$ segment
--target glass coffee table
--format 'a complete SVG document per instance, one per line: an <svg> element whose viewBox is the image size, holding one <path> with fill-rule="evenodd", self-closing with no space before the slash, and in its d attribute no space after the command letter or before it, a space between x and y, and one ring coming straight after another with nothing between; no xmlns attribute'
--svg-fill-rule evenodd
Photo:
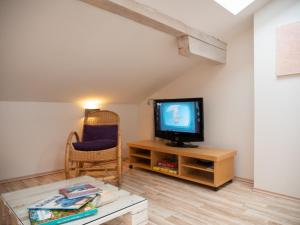
<svg viewBox="0 0 300 225"><path fill-rule="evenodd" d="M58 193L58 189L77 183L89 183L102 189L104 191L101 195L101 205L99 206L97 214L78 220L63 224L65 225L79 225L86 224L91 225L102 224L118 217L122 217L123 224L144 225L148 223L147 200L144 198L136 195L132 195L126 191L109 184L106 184L89 176L84 176L75 178L61 181L39 186L23 189L16 191L1 194L0 205L1 209L0 216L4 222L1 222L8 225L30 225L27 207L56 193Z"/></svg>

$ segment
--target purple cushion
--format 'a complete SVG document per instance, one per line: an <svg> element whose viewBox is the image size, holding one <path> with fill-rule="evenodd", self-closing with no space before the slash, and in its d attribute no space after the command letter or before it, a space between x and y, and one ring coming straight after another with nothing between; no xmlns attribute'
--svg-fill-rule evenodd
<svg viewBox="0 0 300 225"><path fill-rule="evenodd" d="M118 126L116 125L84 125L83 132L83 142L90 141L98 140L103 139L108 139L117 141L118 137Z"/></svg>
<svg viewBox="0 0 300 225"><path fill-rule="evenodd" d="M115 147L117 145L117 141L116 140L106 139L101 139L103 140L99 140L89 141L73 143L73 145L76 150L85 151L94 151L107 149Z"/></svg>

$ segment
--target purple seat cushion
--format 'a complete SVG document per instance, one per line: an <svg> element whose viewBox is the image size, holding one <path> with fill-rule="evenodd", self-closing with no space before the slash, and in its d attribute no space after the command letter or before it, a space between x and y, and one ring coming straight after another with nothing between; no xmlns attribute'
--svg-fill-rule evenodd
<svg viewBox="0 0 300 225"><path fill-rule="evenodd" d="M83 142L99 140L104 139L108 139L117 141L118 137L118 126L116 125L84 125L83 130Z"/></svg>
<svg viewBox="0 0 300 225"><path fill-rule="evenodd" d="M83 151L94 151L107 149L115 147L117 145L117 141L116 140L108 139L104 139L100 140L88 141L73 143L73 145L76 150Z"/></svg>

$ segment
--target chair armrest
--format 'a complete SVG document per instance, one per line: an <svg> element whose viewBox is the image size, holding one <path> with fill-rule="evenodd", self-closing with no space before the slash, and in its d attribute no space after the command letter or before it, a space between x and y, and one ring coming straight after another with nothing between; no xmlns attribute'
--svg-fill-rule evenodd
<svg viewBox="0 0 300 225"><path fill-rule="evenodd" d="M65 175L67 179L70 178L70 155L73 150L74 152L74 149L72 143L73 137L75 137L77 143L78 141L79 143L80 139L78 133L74 131L72 131L69 135L67 139L67 141L65 149Z"/></svg>
<svg viewBox="0 0 300 225"><path fill-rule="evenodd" d="M80 140L78 133L76 131L72 131L69 135L67 139L67 144L72 144L73 137L75 136L76 142L79 142Z"/></svg>
<svg viewBox="0 0 300 225"><path fill-rule="evenodd" d="M121 157L121 153L123 152L121 152L122 146L121 139L121 135L119 132L118 137L118 145L119 157Z"/></svg>
<svg viewBox="0 0 300 225"><path fill-rule="evenodd" d="M118 150L117 155L117 167L118 173L117 171L118 175L118 185L119 187L122 181L122 169L123 171L122 164L122 147L121 138L121 134L119 131L118 136L118 141L117 152Z"/></svg>

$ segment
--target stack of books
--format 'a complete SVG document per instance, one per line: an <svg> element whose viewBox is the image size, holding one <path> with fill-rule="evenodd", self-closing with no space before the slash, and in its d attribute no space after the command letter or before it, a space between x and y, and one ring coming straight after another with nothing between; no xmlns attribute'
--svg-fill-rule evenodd
<svg viewBox="0 0 300 225"><path fill-rule="evenodd" d="M55 225L65 223L76 220L86 217L91 216L96 214L98 210L97 207L100 203L100 198L101 190L98 188L90 184L76 184L71 186L58 190L58 193L51 196L28 207L29 215L30 220L32 225Z"/></svg>
<svg viewBox="0 0 300 225"><path fill-rule="evenodd" d="M178 163L172 159L162 159L157 161L157 165L155 166L153 166L153 170L162 172L167 173L174 174L178 174Z"/></svg>

